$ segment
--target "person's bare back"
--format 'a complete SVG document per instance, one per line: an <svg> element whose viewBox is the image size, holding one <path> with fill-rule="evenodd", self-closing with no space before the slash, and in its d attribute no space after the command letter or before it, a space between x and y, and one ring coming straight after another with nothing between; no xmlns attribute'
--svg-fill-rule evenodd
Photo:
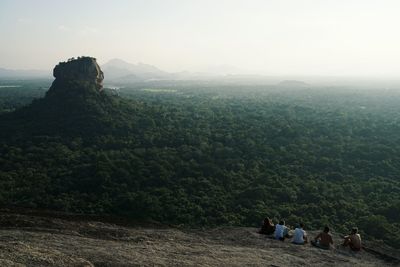
<svg viewBox="0 0 400 267"><path fill-rule="evenodd" d="M328 226L325 226L324 231L318 234L311 243L314 246L324 249L329 249L331 244L333 245L333 240L331 235L329 232L330 230Z"/></svg>
<svg viewBox="0 0 400 267"><path fill-rule="evenodd" d="M348 246L354 251L360 251L362 247L361 244L361 238L359 233L358 235L358 230L355 226L355 228L353 228L351 234L347 236L344 237L344 241L343 246Z"/></svg>
<svg viewBox="0 0 400 267"><path fill-rule="evenodd" d="M361 249L361 239L360 234L356 233L358 234L351 234L349 237L351 241L352 246L357 249Z"/></svg>
<svg viewBox="0 0 400 267"><path fill-rule="evenodd" d="M328 246L328 248L330 244L333 244L333 240L331 234L325 232L321 232L316 238L317 240L319 237L319 241L321 245Z"/></svg>

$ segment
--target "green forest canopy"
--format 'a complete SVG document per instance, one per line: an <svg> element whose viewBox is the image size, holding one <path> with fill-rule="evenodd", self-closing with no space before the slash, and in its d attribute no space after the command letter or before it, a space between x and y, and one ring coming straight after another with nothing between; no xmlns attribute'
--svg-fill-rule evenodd
<svg viewBox="0 0 400 267"><path fill-rule="evenodd" d="M86 113L84 119L70 118L50 118L45 122L37 120L35 112L24 113L25 119L32 122L21 127L7 119L11 111L44 94L45 90L28 84L18 88L0 88L0 125L3 132L0 136L0 204L14 205L74 212L121 215L136 219L155 220L166 223L213 226L218 225L258 225L265 215L276 219L284 218L290 225L302 220L308 228L319 229L327 224L339 232L346 232L355 224L370 238L380 239L400 249L400 91L386 90L359 90L346 88L282 89L271 86L198 85L169 82L131 86L115 92L108 92L107 101L101 103L86 98L84 102L94 108L81 108ZM69 126L59 132L54 125L60 125L67 120ZM35 111L41 112L41 101L35 101ZM78 106L73 116L80 116Z"/></svg>

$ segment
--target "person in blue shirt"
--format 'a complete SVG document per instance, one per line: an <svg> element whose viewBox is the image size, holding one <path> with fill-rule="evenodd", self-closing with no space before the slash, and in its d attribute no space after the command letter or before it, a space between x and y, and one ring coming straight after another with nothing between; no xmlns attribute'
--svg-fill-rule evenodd
<svg viewBox="0 0 400 267"><path fill-rule="evenodd" d="M306 232L303 228L304 228L304 224L302 223L300 223L298 227L296 227L294 232L293 239L292 243L300 245L302 245L308 242L308 240Z"/></svg>
<svg viewBox="0 0 400 267"><path fill-rule="evenodd" d="M286 221L282 220L275 226L275 233L274 235L275 239L283 241L286 239L284 238L289 238L289 231L288 227L285 226L285 222Z"/></svg>

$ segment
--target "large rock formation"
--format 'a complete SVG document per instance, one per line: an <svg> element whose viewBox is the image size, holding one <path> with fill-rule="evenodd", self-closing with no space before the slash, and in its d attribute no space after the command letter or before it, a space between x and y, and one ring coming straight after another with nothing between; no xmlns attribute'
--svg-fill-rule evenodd
<svg viewBox="0 0 400 267"><path fill-rule="evenodd" d="M59 63L54 69L53 75L55 79L46 94L44 98L36 99L29 105L10 113L6 116L0 117L0 139L5 136L15 136L17 133L22 139L29 138L33 136L94 136L99 134L110 133L116 127L112 124L121 119L118 116L119 112L116 97L110 95L104 90L102 90L102 83L104 76L95 58L87 57L81 57L76 59L71 59L66 62Z"/></svg>
<svg viewBox="0 0 400 267"><path fill-rule="evenodd" d="M104 78L104 75L96 61L96 59L91 57L80 57L76 58L72 58L65 62L61 62L57 65L55 67L53 71L53 76L56 78L48 92L49 96L54 93L61 92L68 90L81 90L94 89L98 91L101 91L103 87L102 83Z"/></svg>

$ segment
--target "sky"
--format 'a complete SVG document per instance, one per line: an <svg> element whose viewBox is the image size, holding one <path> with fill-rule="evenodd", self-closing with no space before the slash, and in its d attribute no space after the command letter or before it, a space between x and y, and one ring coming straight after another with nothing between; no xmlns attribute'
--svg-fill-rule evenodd
<svg viewBox="0 0 400 267"><path fill-rule="evenodd" d="M222 65L234 66L244 73L272 75L300 75L400 77L400 1L396 0L143 0L117 0L113 1L93 0L0 0L0 67L14 69L52 69L54 65L71 57L85 55L96 57L101 64L113 58L119 58L132 63L141 62L154 65L168 72L205 70Z"/></svg>

